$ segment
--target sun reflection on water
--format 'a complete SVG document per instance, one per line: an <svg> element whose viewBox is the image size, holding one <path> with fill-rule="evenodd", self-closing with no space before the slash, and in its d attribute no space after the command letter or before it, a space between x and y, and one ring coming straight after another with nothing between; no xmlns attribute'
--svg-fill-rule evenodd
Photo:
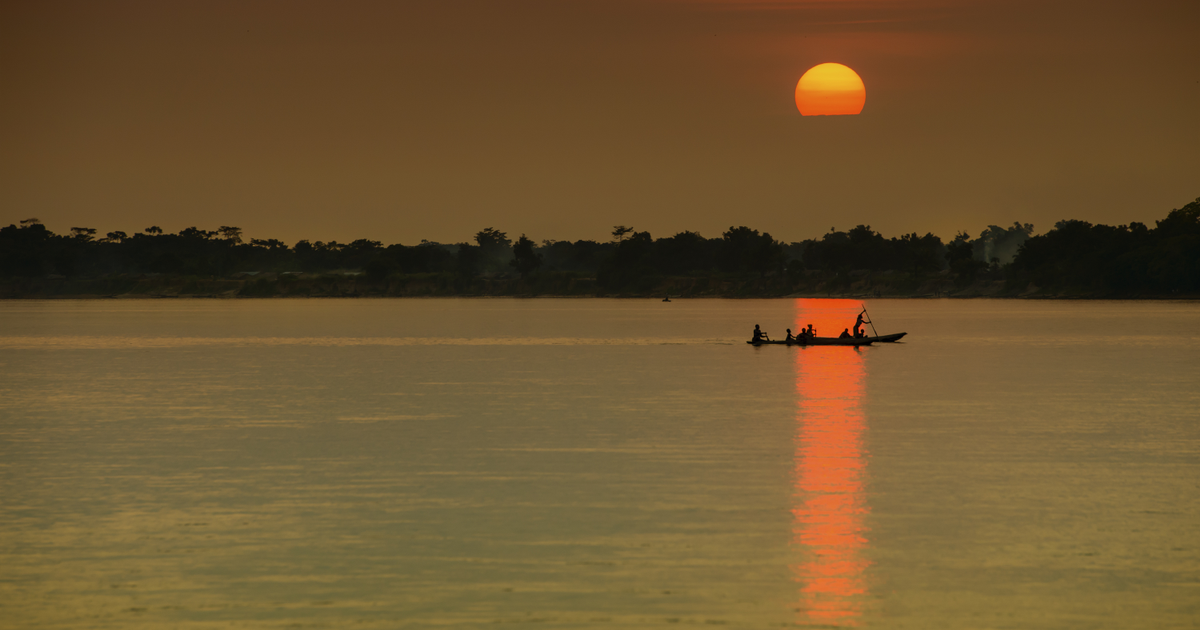
<svg viewBox="0 0 1200 630"><path fill-rule="evenodd" d="M807 623L857 625L867 591L868 543L864 521L870 510L863 493L867 474L867 455L863 442L866 426L862 405L866 377L862 351L847 347L800 347L795 354L797 401L798 399L792 544L800 551L801 562L791 568L800 589L797 610ZM860 303L849 300L801 300L796 300L797 328L812 323L820 335L836 336L858 312Z"/></svg>

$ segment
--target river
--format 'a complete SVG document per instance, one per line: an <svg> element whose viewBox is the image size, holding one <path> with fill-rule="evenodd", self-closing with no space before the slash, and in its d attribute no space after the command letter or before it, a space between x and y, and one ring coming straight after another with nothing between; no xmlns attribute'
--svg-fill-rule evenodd
<svg viewBox="0 0 1200 630"><path fill-rule="evenodd" d="M811 322L825 336L851 325L863 302L844 300L341 299L0 301L0 628L466 628L535 622L557 629L721 624L728 627L973 628L1195 628L1200 609L1200 304L1185 302L962 300L871 300L864 303L880 333L908 332L902 342L864 348L747 346L754 323L776 337Z"/></svg>

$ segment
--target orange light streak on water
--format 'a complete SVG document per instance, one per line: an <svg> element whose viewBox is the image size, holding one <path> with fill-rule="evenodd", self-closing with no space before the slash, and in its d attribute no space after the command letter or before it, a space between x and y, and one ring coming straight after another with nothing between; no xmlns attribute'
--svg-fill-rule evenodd
<svg viewBox="0 0 1200 630"><path fill-rule="evenodd" d="M792 567L794 578L800 586L800 601L796 609L809 623L857 625L868 588L865 573L870 564L867 555L869 545L864 520L870 509L863 493L868 471L863 441L866 425L861 405L865 387L865 369L862 351L848 347L795 348L796 392L798 399L792 544L801 552L802 562ZM821 336L837 336L861 309L858 302L847 300L797 300L797 327L812 323Z"/></svg>

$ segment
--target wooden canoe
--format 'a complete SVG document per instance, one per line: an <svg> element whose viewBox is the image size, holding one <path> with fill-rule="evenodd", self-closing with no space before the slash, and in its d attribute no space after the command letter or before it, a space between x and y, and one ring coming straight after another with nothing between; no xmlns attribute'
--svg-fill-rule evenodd
<svg viewBox="0 0 1200 630"><path fill-rule="evenodd" d="M773 345L806 346L863 346L873 344L873 339L869 338L846 338L824 337L815 337L807 340L799 339L788 341L781 340L746 341L751 345Z"/></svg>

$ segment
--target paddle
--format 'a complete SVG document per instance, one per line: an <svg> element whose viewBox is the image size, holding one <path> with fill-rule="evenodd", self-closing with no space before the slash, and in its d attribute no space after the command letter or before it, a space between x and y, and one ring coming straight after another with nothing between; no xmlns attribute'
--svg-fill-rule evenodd
<svg viewBox="0 0 1200 630"><path fill-rule="evenodd" d="M860 304L863 308L863 314L867 314L867 323L871 325L873 332L875 333L875 337L878 338L879 336L877 331L874 326L872 321L866 308L865 309L865 304Z"/></svg>

